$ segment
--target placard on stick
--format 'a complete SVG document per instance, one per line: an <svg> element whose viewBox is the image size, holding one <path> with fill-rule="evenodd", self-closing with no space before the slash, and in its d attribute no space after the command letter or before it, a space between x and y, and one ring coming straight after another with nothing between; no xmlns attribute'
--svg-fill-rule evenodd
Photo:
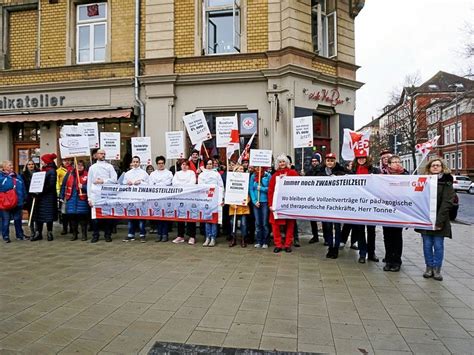
<svg viewBox="0 0 474 355"><path fill-rule="evenodd" d="M271 167L272 165L272 150L255 149L251 149L250 152L250 159L249 164L250 166L263 167Z"/></svg>

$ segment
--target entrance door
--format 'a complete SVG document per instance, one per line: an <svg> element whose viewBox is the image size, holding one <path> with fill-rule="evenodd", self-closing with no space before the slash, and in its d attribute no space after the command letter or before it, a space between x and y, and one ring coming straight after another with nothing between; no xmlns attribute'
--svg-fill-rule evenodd
<svg viewBox="0 0 474 355"><path fill-rule="evenodd" d="M40 148L39 144L33 143L16 143L14 146L14 161L13 161L15 172L21 173L23 170L28 160L32 159L39 168L40 162Z"/></svg>

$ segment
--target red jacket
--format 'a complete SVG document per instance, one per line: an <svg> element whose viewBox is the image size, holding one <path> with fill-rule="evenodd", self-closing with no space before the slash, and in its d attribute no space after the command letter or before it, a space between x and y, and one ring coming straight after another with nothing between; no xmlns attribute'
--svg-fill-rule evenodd
<svg viewBox="0 0 474 355"><path fill-rule="evenodd" d="M281 169L276 171L272 176L269 183L268 190L268 200L269 208L273 207L272 206L274 193L275 189L276 179L279 176L299 176L298 172L296 170L289 168L284 168L286 169ZM286 220L281 220L283 219L278 220L274 219L272 210L271 212L270 210L270 217L269 219L270 223L275 224L279 224L283 225L286 224Z"/></svg>

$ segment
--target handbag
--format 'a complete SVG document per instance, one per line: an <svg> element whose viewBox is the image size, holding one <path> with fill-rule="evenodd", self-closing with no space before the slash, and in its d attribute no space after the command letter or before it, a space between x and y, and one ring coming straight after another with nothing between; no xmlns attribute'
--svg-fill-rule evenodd
<svg viewBox="0 0 474 355"><path fill-rule="evenodd" d="M5 192L0 192L0 210L8 210L12 209L16 207L18 203L18 197L16 191L16 180L17 179L13 178L14 185L13 189L9 190Z"/></svg>

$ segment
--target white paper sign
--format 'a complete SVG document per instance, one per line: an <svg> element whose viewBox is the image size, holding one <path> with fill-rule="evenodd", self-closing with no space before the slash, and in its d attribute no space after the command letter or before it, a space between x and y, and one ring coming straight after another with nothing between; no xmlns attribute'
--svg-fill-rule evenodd
<svg viewBox="0 0 474 355"><path fill-rule="evenodd" d="M212 138L206 119L204 115L203 111L198 111L184 116L183 115L183 119L192 144L194 145L200 142L208 140Z"/></svg>
<svg viewBox="0 0 474 355"><path fill-rule="evenodd" d="M60 150L60 154L63 159L65 158L78 157L90 156L89 139L85 135L80 137L70 137L60 138L59 141Z"/></svg>
<svg viewBox="0 0 474 355"><path fill-rule="evenodd" d="M120 133L116 132L100 132L100 148L104 150L106 154L105 157L106 160L120 160Z"/></svg>
<svg viewBox="0 0 474 355"><path fill-rule="evenodd" d="M142 165L148 165L152 164L151 147L151 137L131 137L132 156L138 156L140 159Z"/></svg>
<svg viewBox="0 0 474 355"><path fill-rule="evenodd" d="M293 140L294 148L300 148L309 147L313 146L313 116L307 116L305 117L293 118Z"/></svg>
<svg viewBox="0 0 474 355"><path fill-rule="evenodd" d="M82 127L84 135L88 137L89 139L89 145L90 149L99 148L99 138L98 123L96 122L80 122L79 124L78 122L78 127Z"/></svg>
<svg viewBox="0 0 474 355"><path fill-rule="evenodd" d="M229 117L216 117L216 146L219 148L226 148L230 140L231 130L238 128L237 119L237 115Z"/></svg>
<svg viewBox="0 0 474 355"><path fill-rule="evenodd" d="M84 136L84 132L83 127L74 125L63 125L60 131L60 136L61 138L72 137L80 137Z"/></svg>
<svg viewBox="0 0 474 355"><path fill-rule="evenodd" d="M36 172L32 174L32 176L29 189L29 193L41 193L43 190L46 172L44 171L40 171L42 172Z"/></svg>
<svg viewBox="0 0 474 355"><path fill-rule="evenodd" d="M271 167L272 165L272 150L255 149L251 149L250 152L250 159L249 164L250 166L265 167Z"/></svg>
<svg viewBox="0 0 474 355"><path fill-rule="evenodd" d="M184 142L184 131L171 131L169 132L165 132L166 152L166 159L181 159L185 157Z"/></svg>
<svg viewBox="0 0 474 355"><path fill-rule="evenodd" d="M246 206L248 203L249 173L237 172L228 172L227 174L225 196L225 204Z"/></svg>

